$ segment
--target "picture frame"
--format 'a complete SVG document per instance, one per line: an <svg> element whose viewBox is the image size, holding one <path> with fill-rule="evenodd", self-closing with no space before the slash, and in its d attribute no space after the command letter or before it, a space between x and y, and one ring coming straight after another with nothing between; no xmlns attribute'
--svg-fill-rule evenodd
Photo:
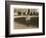
<svg viewBox="0 0 46 38"><path fill-rule="evenodd" d="M41 3L41 2L23 2L22 1L20 2L20 1L5 1L5 32L6 34L5 34L6 37L38 36L37 35L45 35L45 3ZM17 14L16 13L13 13L13 11L16 12L16 10L20 10L21 9L21 11L26 10L28 9L29 10L30 9L33 12L32 15L34 15L34 13L33 10L36 10L37 11L37 8L39 10L40 13L39 13L39 15L38 14L35 16L34 17L37 17L38 16L39 22L38 21L36 21L37 19L34 21L34 24L35 24L35 21L36 21L37 24L36 25L38 25L38 26L36 26L35 28L33 27L32 28L34 28L34 29L31 29L31 27L30 26L28 27L29 24L28 23L29 23L29 21L25 23L27 24L27 28L25 26L24 27L22 25L24 24L23 23L20 19L17 20L17 22L19 21L20 22L21 21L22 22L22 25L21 26L20 27L18 23L16 23L16 18L18 18L19 16L16 16ZM20 16L26 18L27 16L31 18L31 16L28 16L28 15L30 15L30 13L28 14L27 13L24 13L24 15L22 14L23 16L21 16L20 12L19 13ZM13 20L15 21L15 26L14 26ZM16 27L16 25L18 24L18 25L20 28ZM21 26L24 28L22 29ZM15 20L13 19L15 17ZM31 22L31 24L33 23ZM14 27L16 28L14 29ZM13 14L16 14L16 15ZM26 15L24 16L24 15ZM24 8L24 9L23 9ZM15 11L14 11L15 10ZM18 12L18 11L17 12ZM29 12L29 11L28 11ZM34 18L33 19L34 19ZM20 20L20 21L19 20ZM25 21L24 21L25 22ZM38 22L38 23L37 23ZM14 27L13 27L14 26ZM30 28L29 28L30 27ZM26 29L25 29L26 28ZM28 29L29 28L29 29ZM14 29L14 30L13 30Z"/></svg>

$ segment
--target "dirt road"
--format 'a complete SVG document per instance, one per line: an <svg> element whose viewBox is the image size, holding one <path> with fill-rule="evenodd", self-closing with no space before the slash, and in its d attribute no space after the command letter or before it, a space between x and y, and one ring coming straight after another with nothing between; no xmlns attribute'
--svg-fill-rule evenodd
<svg viewBox="0 0 46 38"><path fill-rule="evenodd" d="M32 25L29 25L29 26L16 22L14 22L14 28L17 29L28 29L32 28Z"/></svg>

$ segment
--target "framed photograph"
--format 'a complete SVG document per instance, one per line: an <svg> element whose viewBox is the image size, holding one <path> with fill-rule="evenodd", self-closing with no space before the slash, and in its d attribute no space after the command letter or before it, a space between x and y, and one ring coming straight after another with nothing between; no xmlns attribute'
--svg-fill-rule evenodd
<svg viewBox="0 0 46 38"><path fill-rule="evenodd" d="M34 36L41 35L45 35L45 3L37 2L27 2L13 1L5 1L5 16L6 20L5 18L6 22L6 29L5 27L6 31L6 37L12 37L25 36Z"/></svg>

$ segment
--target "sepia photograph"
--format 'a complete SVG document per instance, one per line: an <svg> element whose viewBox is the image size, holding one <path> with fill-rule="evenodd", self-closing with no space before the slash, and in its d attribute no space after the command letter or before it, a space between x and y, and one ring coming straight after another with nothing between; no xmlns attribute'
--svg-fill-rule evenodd
<svg viewBox="0 0 46 38"><path fill-rule="evenodd" d="M14 29L25 29L38 28L39 26L39 13L38 9L30 9L26 8L28 9L22 8L15 8L14 11Z"/></svg>
<svg viewBox="0 0 46 38"><path fill-rule="evenodd" d="M39 32L39 29L41 33L42 30L42 6L35 6L31 5L33 6L29 5L31 6L26 5L28 6L24 5L10 5L10 27L11 25L10 29L11 33L15 34L28 33L35 33ZM27 32L27 30L28 30L28 31ZM35 30L37 31L34 31Z"/></svg>

